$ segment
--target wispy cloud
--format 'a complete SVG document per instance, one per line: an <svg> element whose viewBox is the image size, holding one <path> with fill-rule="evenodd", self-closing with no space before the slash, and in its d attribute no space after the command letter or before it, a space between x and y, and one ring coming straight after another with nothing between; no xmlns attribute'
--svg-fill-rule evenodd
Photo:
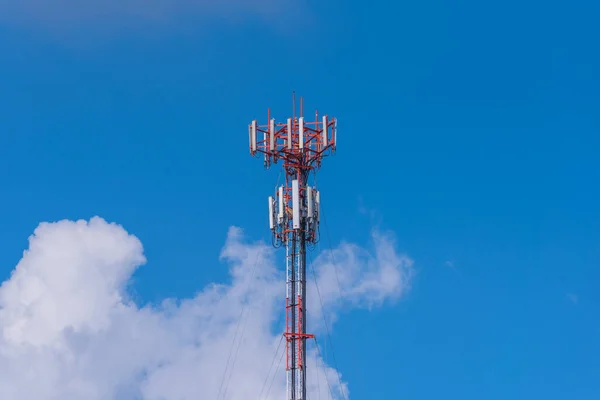
<svg viewBox="0 0 600 400"><path fill-rule="evenodd" d="M228 400L258 398L273 360L281 357L283 346L275 354L281 339L281 305L284 294L283 273L277 266L276 255L271 246L261 242L250 243L239 228L230 228L220 259L229 267L231 283L209 285L191 299L167 299L159 306L137 306L128 297L127 286L134 271L145 262L142 243L121 227L98 218L87 221L65 221L41 224L30 238L30 245L10 278L0 286L0 398L4 400L30 399L43 400L168 400L217 399L218 392ZM328 253L316 255L313 266L322 301L312 306L315 313L322 304L329 316L344 307L373 307L399 298L410 288L412 261L397 253L392 235L374 231L369 249L345 242ZM313 350L309 355L310 398L331 399L326 380L327 376L337 400L342 389L336 378L338 372L327 366ZM282 371L270 371L274 380L270 390L263 391L263 400L285 398L285 380ZM322 326L311 324L319 336L323 334ZM227 363L232 350L235 363ZM202 254L190 263L204 261ZM333 259L345 266L337 269Z"/></svg>
<svg viewBox="0 0 600 400"><path fill-rule="evenodd" d="M577 295L573 293L567 293L566 296L567 300L573 304L576 305L578 304L579 299Z"/></svg>
<svg viewBox="0 0 600 400"><path fill-rule="evenodd" d="M2 0L0 4L0 23L11 24L27 24L39 27L51 27L57 29L89 28L94 27L99 28L132 26L138 24L163 24L181 17L198 16L223 17L229 19L253 19L257 16L271 16L295 10L299 5L299 0Z"/></svg>

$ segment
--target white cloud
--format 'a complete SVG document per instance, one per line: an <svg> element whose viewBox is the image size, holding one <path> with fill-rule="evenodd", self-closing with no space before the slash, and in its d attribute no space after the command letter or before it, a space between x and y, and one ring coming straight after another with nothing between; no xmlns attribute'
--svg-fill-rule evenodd
<svg viewBox="0 0 600 400"><path fill-rule="evenodd" d="M263 242L248 243L239 228L230 228L220 259L230 267L231 281L228 285L210 285L190 299L169 299L158 307L134 305L127 297L127 285L134 270L145 262L141 242L121 227L98 218L87 221L65 221L41 224L30 239L30 245L10 278L0 286L0 398L4 400L129 400L216 399L230 352L229 372L220 396L232 400L258 398L281 337L281 308L284 292L282 271L277 267L275 251ZM315 269L326 310L333 311L343 305L371 307L399 297L408 289L412 272L410 260L397 254L390 234L373 233L373 253L346 242L332 252L339 265L337 279L330 254L324 253L315 258ZM329 398L326 373L338 397L337 372L319 361L319 369L314 368L317 358L313 351L309 356L309 389L314 397ZM283 369L269 373L274 378L272 388L268 380L262 399L285 399L285 381Z"/></svg>
<svg viewBox="0 0 600 400"><path fill-rule="evenodd" d="M321 304L325 310L326 321L335 321L335 312L342 308L350 306L370 308L376 306L381 306L385 300L393 302L398 299L409 290L414 275L413 262L408 257L398 254L392 234L372 231L372 250L365 249L355 244L343 242L337 248L324 251L315 258L309 273L314 274L309 277L309 290L321 296L312 296L309 300L309 309L317 311L311 315L317 318L313 323L319 325L323 322Z"/></svg>

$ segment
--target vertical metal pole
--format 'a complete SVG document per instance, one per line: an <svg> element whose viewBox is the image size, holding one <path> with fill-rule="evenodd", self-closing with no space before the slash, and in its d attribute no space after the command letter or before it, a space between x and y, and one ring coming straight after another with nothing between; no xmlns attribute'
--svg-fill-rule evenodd
<svg viewBox="0 0 600 400"><path fill-rule="evenodd" d="M300 231L300 249L299 275L298 284L300 289L301 315L300 331L301 355L300 359L301 367L299 371L300 377L300 400L306 400L306 337L304 336L306 333L306 260L306 252L305 231Z"/></svg>
<svg viewBox="0 0 600 400"><path fill-rule="evenodd" d="M289 326L290 322L289 313L291 290L292 281L291 274L293 259L291 255L290 247L290 243L289 239L286 243L286 308L285 312L286 326L286 332L289 332L290 327ZM290 365L290 350L288 341L288 337L286 337L286 370L286 398L287 400L291 399L291 393L294 389L292 382L292 371Z"/></svg>
<svg viewBox="0 0 600 400"><path fill-rule="evenodd" d="M297 314L296 310L297 306L297 292L296 284L297 280L296 277L297 273L296 269L297 265L297 240L296 231L292 235L291 246L292 250L291 259L292 260L291 267L291 296L290 300L291 312L291 325L290 329L291 337L290 349L291 367L291 384L292 388L290 400L297 400L297 384L296 382L297 378L296 373L297 369L296 334L296 324Z"/></svg>
<svg viewBox="0 0 600 400"><path fill-rule="evenodd" d="M299 189L303 195L300 202L301 206L301 228L299 234L299 255L298 276L299 298L302 309L299 310L301 319L299 324L300 344L300 349L301 355L299 361L301 365L299 372L299 389L300 393L299 395L301 400L306 400L306 335L306 282L306 233L307 223L306 218L307 214L306 189L308 177L304 170L300 172Z"/></svg>

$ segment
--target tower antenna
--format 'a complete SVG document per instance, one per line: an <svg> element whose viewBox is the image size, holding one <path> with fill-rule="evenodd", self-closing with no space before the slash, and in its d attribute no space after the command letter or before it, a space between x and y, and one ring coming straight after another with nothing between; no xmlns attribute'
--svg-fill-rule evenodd
<svg viewBox="0 0 600 400"><path fill-rule="evenodd" d="M269 110L267 125L261 125L254 119L249 126L249 138L250 154L254 156L259 153L263 155L265 169L281 161L285 176L285 183L277 188L273 196L268 197L269 227L272 233L274 247L286 247L286 328L284 334L286 341L286 361L287 393L286 400L307 400L306 364L306 340L315 337L306 330L307 301L306 284L306 252L307 244L315 244L318 240L321 195L316 187L315 172L320 168L323 157L336 151L337 127L337 119L324 114L320 121L317 112L314 122L305 121L303 114L303 100L300 98L300 115L296 118L296 99L294 91L292 98L293 106L293 115L284 122L276 122Z"/></svg>

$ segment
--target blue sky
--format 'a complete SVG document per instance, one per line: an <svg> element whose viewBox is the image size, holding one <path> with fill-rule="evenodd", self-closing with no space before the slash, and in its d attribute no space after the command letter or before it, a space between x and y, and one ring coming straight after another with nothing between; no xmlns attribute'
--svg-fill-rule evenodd
<svg viewBox="0 0 600 400"><path fill-rule="evenodd" d="M416 273L411 290L395 305L343 314L334 329L337 364L354 398L407 399L596 399L600 397L600 189L599 133L600 56L597 51L599 5L589 0L569 3L444 1L421 2L305 2L299 15L249 13L231 20L221 15L188 15L154 28L149 21L101 33L77 24L60 27L0 18L0 91L1 273L8 280L38 222L99 216L122 225L142 241L149 262L134 275L133 289L140 302L157 302L166 297L187 298L211 282L228 281L228 270L217 261L230 225L240 226L253 241L268 237L265 201L275 185L277 171L266 172L247 152L247 124L254 118L265 120L268 106L279 119L290 114L292 90L305 97L305 110L317 109L339 118L339 152L326 161L319 177L328 227L334 245L343 240L366 244L373 223L394 232L400 250L414 260Z"/></svg>

